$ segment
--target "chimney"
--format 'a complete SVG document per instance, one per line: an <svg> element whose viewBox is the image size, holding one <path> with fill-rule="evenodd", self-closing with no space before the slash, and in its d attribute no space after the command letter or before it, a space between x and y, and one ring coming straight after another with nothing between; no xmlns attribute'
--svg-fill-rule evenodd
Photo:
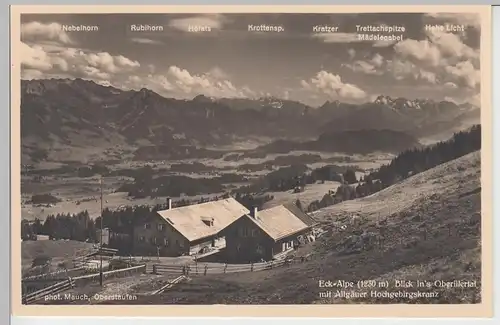
<svg viewBox="0 0 500 325"><path fill-rule="evenodd" d="M169 211L172 207L172 201L170 197L166 199L167 207L167 208Z"/></svg>
<svg viewBox="0 0 500 325"><path fill-rule="evenodd" d="M252 209L250 211L250 216L255 219L257 218L258 210L258 208L256 207L252 207Z"/></svg>

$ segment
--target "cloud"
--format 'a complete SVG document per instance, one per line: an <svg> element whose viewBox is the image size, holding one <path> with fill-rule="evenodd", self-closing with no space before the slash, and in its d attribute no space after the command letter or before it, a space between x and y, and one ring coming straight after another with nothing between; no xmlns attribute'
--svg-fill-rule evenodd
<svg viewBox="0 0 500 325"><path fill-rule="evenodd" d="M459 34L449 33L438 31L429 31L427 35L432 43L434 45L439 49L441 56L445 58L458 59L479 59L479 49L475 50L463 43L463 42Z"/></svg>
<svg viewBox="0 0 500 325"><path fill-rule="evenodd" d="M38 22L29 22L31 23L21 24L21 40L26 42L27 41L53 41L64 44L73 44L74 42L65 31L63 31L61 24L57 23L52 23L46 24Z"/></svg>
<svg viewBox="0 0 500 325"><path fill-rule="evenodd" d="M75 70L81 73L87 77L93 79L103 80L107 80L111 79L111 77L110 73L104 72L95 67L89 66L77 66Z"/></svg>
<svg viewBox="0 0 500 325"><path fill-rule="evenodd" d="M424 16L430 18L442 21L452 23L459 25L464 25L473 27L479 29L481 25L480 15L475 13L428 13Z"/></svg>
<svg viewBox="0 0 500 325"><path fill-rule="evenodd" d="M439 82L439 78L434 72L428 71L423 68L409 61L396 58L393 60L389 60L385 62L386 71L394 78L397 80L407 80L422 81L426 83L435 85Z"/></svg>
<svg viewBox="0 0 500 325"><path fill-rule="evenodd" d="M214 67L207 72L202 74L194 74L183 68L176 66L171 66L162 74L150 74L144 77L136 76L129 76L125 85L133 89L148 88L166 96L171 96L185 98L191 98L200 94L213 97L238 97L243 98L250 97L254 97L255 93L247 86L237 87L228 79L228 75L218 67Z"/></svg>
<svg viewBox="0 0 500 325"><path fill-rule="evenodd" d="M391 74L396 80L403 80L407 78L409 77L407 76L414 76L416 72L418 69L412 62L403 60L396 59L394 60L388 60L386 63L387 68L387 72Z"/></svg>
<svg viewBox="0 0 500 325"><path fill-rule="evenodd" d="M108 52L104 52L104 54L112 57L117 68L124 68L128 69L132 68L136 68L140 67L140 63L138 61L132 60L122 55L115 56L111 56Z"/></svg>
<svg viewBox="0 0 500 325"><path fill-rule="evenodd" d="M161 75L148 74L147 76L143 77L136 76L136 75L132 76L128 76L128 77L123 84L124 88L132 89L137 90L144 88L150 89L161 94L165 94L173 90L172 84L168 81L166 77Z"/></svg>
<svg viewBox="0 0 500 325"><path fill-rule="evenodd" d="M383 74L383 72L382 71L378 71L375 66L365 61L359 60L356 61L352 63L342 65L354 72L360 72L366 74Z"/></svg>
<svg viewBox="0 0 500 325"><path fill-rule="evenodd" d="M429 31L426 33L427 39L423 40L418 40L408 39L395 44L394 49L397 55L402 58L407 59L415 63L422 64L428 67L442 67L448 65L452 65L464 60L472 60L474 66L479 66L479 49L474 49L465 44L459 34L449 33L438 31Z"/></svg>
<svg viewBox="0 0 500 325"><path fill-rule="evenodd" d="M38 45L29 45L25 43L21 43L21 69L30 71L22 74L26 78L40 77L49 76L54 77L60 75L95 79L102 80L109 79L116 75L130 72L140 67L140 63L121 55L115 56L105 52L92 53L81 49ZM36 74L34 70L38 71Z"/></svg>
<svg viewBox="0 0 500 325"><path fill-rule="evenodd" d="M480 93L476 92L474 93L467 93L462 95L454 96L447 96L443 99L445 100L454 103L458 105L465 104L467 103L479 108L481 107L481 97Z"/></svg>
<svg viewBox="0 0 500 325"><path fill-rule="evenodd" d="M435 73L421 69L419 69L418 74L414 75L414 79L415 78L418 80L424 80L431 84L436 84L438 83L438 79Z"/></svg>
<svg viewBox="0 0 500 325"><path fill-rule="evenodd" d="M140 44L157 45L162 45L163 43L163 42L156 40L149 39L145 38L131 38L130 41L136 43Z"/></svg>
<svg viewBox="0 0 500 325"><path fill-rule="evenodd" d="M357 60L350 63L344 64L342 66L356 73L360 73L370 75L390 75L395 79L400 81L405 80L423 81L424 83L435 84L439 83L439 79L436 73L427 70L410 61L396 57L391 60L387 60L378 53L366 60Z"/></svg>
<svg viewBox="0 0 500 325"><path fill-rule="evenodd" d="M190 26L204 26L209 27L212 29L221 29L226 21L223 15L201 15L197 16L187 18L175 19L169 22L169 26L178 30L182 31L187 32Z"/></svg>
<svg viewBox="0 0 500 325"><path fill-rule="evenodd" d="M403 41L396 44L394 48L398 56L404 59L412 60L434 67L438 66L440 64L441 54L438 48L431 43L430 41L426 40L418 40L408 39Z"/></svg>
<svg viewBox="0 0 500 325"><path fill-rule="evenodd" d="M370 62L375 66L377 67L381 67L382 66L384 62L384 58L380 54L376 53L372 58Z"/></svg>
<svg viewBox="0 0 500 325"><path fill-rule="evenodd" d="M43 49L42 47L38 46L30 46L24 43L21 43L20 53L21 57L20 56L21 62L21 66L30 69L34 69L42 71L50 70L53 66L51 58L48 55Z"/></svg>
<svg viewBox="0 0 500 325"><path fill-rule="evenodd" d="M314 33L311 37L317 38L321 40L326 43L347 43L362 42L362 40L358 38L357 34L353 33Z"/></svg>
<svg viewBox="0 0 500 325"><path fill-rule="evenodd" d="M290 94L289 90L284 90L282 96L283 99L285 100L289 100L290 98Z"/></svg>
<svg viewBox="0 0 500 325"><path fill-rule="evenodd" d="M444 88L445 87L449 89L455 89L459 87L454 83L452 82L447 82L444 84Z"/></svg>
<svg viewBox="0 0 500 325"><path fill-rule="evenodd" d="M343 64L343 67L347 68L355 72L360 72L364 74L381 75L385 72L380 69L384 63L384 59L381 55L377 53L370 60L366 61L361 60L357 60L351 63Z"/></svg>
<svg viewBox="0 0 500 325"><path fill-rule="evenodd" d="M256 95L249 87L236 87L229 79L229 75L218 67L214 67L205 73L199 74L194 74L185 69L175 66L171 66L163 73L153 65L146 65L143 70L144 75L136 73L141 66L140 62L121 55L113 55L107 52L92 52L73 47L50 45L32 45L21 42L21 63L23 79L33 79L58 77L63 78L78 78L90 79L100 84L130 89L149 88L161 94L176 97L190 98L200 94L216 97L248 97Z"/></svg>
<svg viewBox="0 0 500 325"><path fill-rule="evenodd" d="M481 77L480 70L476 69L473 64L469 61L462 61L453 66L447 66L446 71L450 78L467 87L472 89L476 88L480 85Z"/></svg>
<svg viewBox="0 0 500 325"><path fill-rule="evenodd" d="M388 60L377 54L368 59L358 60L346 63L342 66L356 73L371 75L388 75L399 81L419 81L431 85L442 87L443 91L453 89L451 85L468 89L478 89L480 85L479 49L474 49L464 43L461 34L448 33L439 31L427 31L425 40L406 39L393 45L394 53Z"/></svg>
<svg viewBox="0 0 500 325"><path fill-rule="evenodd" d="M229 79L230 77L229 75L220 68L218 67L214 67L208 71L207 75L212 77L213 78L221 80L222 79Z"/></svg>
<svg viewBox="0 0 500 325"><path fill-rule="evenodd" d="M83 54L81 57L87 62L90 67L98 69L103 71L107 73L117 73L122 71L139 67L140 65L138 61L133 61L121 55L117 56L113 56L106 52L101 52L97 53Z"/></svg>
<svg viewBox="0 0 500 325"><path fill-rule="evenodd" d="M350 60L354 59L354 58L356 55L356 51L353 49L349 49L348 52L349 58Z"/></svg>
<svg viewBox="0 0 500 325"><path fill-rule="evenodd" d="M464 44L459 35L450 33L432 31L427 33L429 39L421 41L406 40L395 45L396 56L409 61L425 70L432 68L434 74L439 75L441 80L445 82L451 81L458 82L462 85L469 88L475 88L479 86L480 82L479 57L479 50L476 50ZM437 78L430 78L433 82L434 84Z"/></svg>
<svg viewBox="0 0 500 325"><path fill-rule="evenodd" d="M186 94L196 95L201 93L209 96L220 97L247 97L249 94L243 89L237 89L233 83L229 80L224 78L225 74L221 73L220 69L213 69L207 73L198 75L192 74L186 70L175 66L170 66L166 75L173 80L173 83L177 89ZM217 70L217 74L213 72Z"/></svg>
<svg viewBox="0 0 500 325"><path fill-rule="evenodd" d="M477 93L469 97L466 101L467 102L477 107L481 107L481 97L480 93Z"/></svg>
<svg viewBox="0 0 500 325"><path fill-rule="evenodd" d="M320 94L325 95L332 99L355 101L363 100L368 96L363 90L352 84L344 83L339 75L332 74L324 70L322 70L309 80L302 80L301 84L304 89L313 93L314 94Z"/></svg>

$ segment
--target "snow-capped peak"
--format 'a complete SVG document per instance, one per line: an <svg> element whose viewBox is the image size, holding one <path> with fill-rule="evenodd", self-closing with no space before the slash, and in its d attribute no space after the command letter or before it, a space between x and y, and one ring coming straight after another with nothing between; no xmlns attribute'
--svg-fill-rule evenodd
<svg viewBox="0 0 500 325"><path fill-rule="evenodd" d="M274 108L278 108L278 109L283 107L283 103L280 99L273 97L263 97L259 100L264 104L262 105L270 106Z"/></svg>
<svg viewBox="0 0 500 325"><path fill-rule="evenodd" d="M379 95L374 101L374 103L384 105L386 105L395 110L408 109L421 109L421 102L418 100L410 100L403 98L392 98L389 96Z"/></svg>

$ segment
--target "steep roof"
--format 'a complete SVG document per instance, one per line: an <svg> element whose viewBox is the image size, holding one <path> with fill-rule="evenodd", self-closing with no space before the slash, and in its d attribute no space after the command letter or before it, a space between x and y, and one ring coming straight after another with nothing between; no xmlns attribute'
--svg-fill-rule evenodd
<svg viewBox="0 0 500 325"><path fill-rule="evenodd" d="M249 210L232 198L181 207L166 210L156 212L174 228L181 233L184 237L190 241L194 241L200 239L217 234L221 230L242 216L249 213ZM213 221L213 225L210 225L210 221Z"/></svg>
<svg viewBox="0 0 500 325"><path fill-rule="evenodd" d="M309 215L305 213L300 209L293 203L284 204L284 206L289 210L297 217L303 221L303 222L309 226L312 226L318 223L314 218Z"/></svg>
<svg viewBox="0 0 500 325"><path fill-rule="evenodd" d="M259 211L256 218L249 216L247 217L251 220L275 241L311 227L305 223L286 207L281 205L275 207Z"/></svg>

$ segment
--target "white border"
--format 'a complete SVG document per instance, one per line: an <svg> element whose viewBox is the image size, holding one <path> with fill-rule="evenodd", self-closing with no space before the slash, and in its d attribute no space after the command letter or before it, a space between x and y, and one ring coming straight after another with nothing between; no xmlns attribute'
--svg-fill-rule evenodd
<svg viewBox="0 0 500 325"><path fill-rule="evenodd" d="M142 321L147 321L149 325L164 324L168 322L175 322L175 324L196 324L211 325L212 319L196 318L117 318L94 317L90 318L64 317L40 317L11 317L11 324L22 325L65 325L69 323L75 325L85 324L122 325L135 324ZM500 58L500 44L494 40L500 40L500 7L494 7L492 13L493 18L492 22L493 32L492 36L493 58ZM332 319L291 319L281 318L278 322L277 318L269 319L258 318L259 322L267 322L271 323L284 322L291 325L302 325L306 322L313 322L317 324L332 324ZM500 65L493 60L493 122L500 123L500 114L494 112L500 101L500 93L494 89L499 77ZM356 324L366 322L373 324L391 324L400 323L403 319L354 319L335 319L335 323L346 324ZM427 322L452 322L452 324L481 324L493 322L495 319L426 319ZM9 194L10 190L8 168L5 168L0 179L6 188L6 195L1 196L5 203L4 206L8 206L10 201ZM234 324L235 319L227 318L213 318L213 324ZM3 231L8 233L10 214L6 208L7 215L0 219L6 226L0 227ZM500 146L493 140L493 155L494 161L499 161ZM8 148L10 143L8 127L3 129L1 138ZM256 320L251 318L242 318L237 320L240 325L254 325ZM2 120L8 123L10 119L8 108L1 110ZM349 0L347 1L336 1L336 4L359 4L365 1ZM499 171L493 170L494 186L500 183ZM1 306L8 309L10 298L3 295ZM499 235L500 231L497 219L493 216L494 224L494 233ZM2 254L8 256L10 252L9 245L3 245ZM8 167L10 163L9 155L4 155L3 163ZM421 322L423 319L404 319L405 323ZM493 139L498 138L500 131L493 127ZM500 286L499 281L494 281L495 292L500 292ZM495 315L500 311L500 305L495 298ZM499 240L495 235L494 239L494 249L498 249ZM9 99L9 86L1 88L8 93L3 98ZM170 4L187 4L186 1L170 1ZM9 56L9 48L5 46L2 55ZM436 4L436 1L420 1L420 4ZM232 1L220 1L216 4L236 4ZM499 270L499 262L494 260L494 269ZM159 3L166 4L165 1L151 1L147 4ZM454 4L472 3L468 1L455 1ZM262 4L267 2L255 0L251 4ZM10 83L7 72L3 76L8 84ZM8 40L9 27L2 29L7 35ZM288 4L297 4L302 1L288 1ZM2 234L2 238L6 238L10 242L8 234ZM4 17L8 18L8 10L3 11ZM284 1L274 1L276 6ZM116 1L106 1L107 4L116 3ZM7 286L2 285L0 288L7 290ZM88 1L84 4L91 4L95 1ZM392 2L385 1L382 3L393 4ZM8 19L2 20L8 24ZM8 69L6 65L3 65L4 69ZM17 3L26 3L24 0ZM483 1L489 3L493 1ZM494 206L494 216L496 211ZM7 271L8 277L9 267Z"/></svg>

